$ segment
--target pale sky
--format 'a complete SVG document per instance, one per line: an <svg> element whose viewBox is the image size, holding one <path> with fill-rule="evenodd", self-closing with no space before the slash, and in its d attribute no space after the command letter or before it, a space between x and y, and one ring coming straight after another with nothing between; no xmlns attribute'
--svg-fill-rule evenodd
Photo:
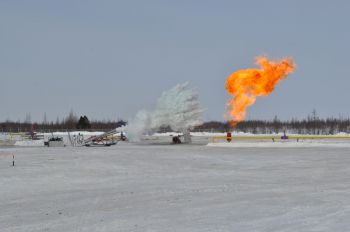
<svg viewBox="0 0 350 232"><path fill-rule="evenodd" d="M163 0L87 1L62 0L58 1L32 1L0 0L0 121L8 119L24 121L26 113L30 113L33 121L42 121L45 111L49 120L65 117L72 108L78 115L85 115L93 119L130 119L139 109L152 109L158 96L164 91L179 83L188 81L198 89L202 106L205 110L204 120L223 120L225 103L229 98L224 88L227 75L239 69L255 67L254 56L265 55L274 58L293 57L298 67L297 71L282 82L269 97L260 98L248 111L248 119L270 119L277 115L280 119L303 118L314 109L323 117L342 115L347 118L350 114L350 71L349 67L350 41L350 1L340 0L329 1L315 0L221 1L187 0L167 1Z"/></svg>

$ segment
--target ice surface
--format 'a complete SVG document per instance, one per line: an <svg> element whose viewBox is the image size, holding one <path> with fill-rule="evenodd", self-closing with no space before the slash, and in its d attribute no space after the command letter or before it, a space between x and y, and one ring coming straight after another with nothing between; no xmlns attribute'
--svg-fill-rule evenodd
<svg viewBox="0 0 350 232"><path fill-rule="evenodd" d="M122 143L111 147L88 148L84 147L48 148L0 148L0 224L1 232L74 231L143 231L178 231L185 232L208 231L280 231L284 232L307 231L347 231L350 226L350 149L346 147L320 147L258 148L216 147L185 145L146 145ZM12 154L15 155L16 166L12 167Z"/></svg>

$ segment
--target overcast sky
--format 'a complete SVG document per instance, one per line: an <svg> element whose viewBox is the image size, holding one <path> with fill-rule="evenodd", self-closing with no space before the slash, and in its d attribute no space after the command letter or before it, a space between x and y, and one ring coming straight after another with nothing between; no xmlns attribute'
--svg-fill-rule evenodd
<svg viewBox="0 0 350 232"><path fill-rule="evenodd" d="M198 89L202 106L205 110L204 120L223 120L225 103L229 98L224 88L227 75L238 69L255 67L254 57L264 54L272 58L293 57L298 67L297 71L282 82L269 97L260 98L248 111L248 119L269 119L277 115L280 119L303 118L314 109L323 117L341 115L347 118L350 114L350 29L350 1L333 0L247 1L162 0L88 1L61 0L57 1L30 1L0 0L0 120L24 120L26 113L30 113L33 121L42 121L45 111L49 120L65 117L72 108L77 114L96 119L128 119L141 109L152 109L158 96L164 91L179 83L188 81Z"/></svg>

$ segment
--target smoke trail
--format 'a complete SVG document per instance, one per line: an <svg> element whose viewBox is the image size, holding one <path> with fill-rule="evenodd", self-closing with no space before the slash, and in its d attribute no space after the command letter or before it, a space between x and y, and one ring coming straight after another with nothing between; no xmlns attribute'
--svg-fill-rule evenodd
<svg viewBox="0 0 350 232"><path fill-rule="evenodd" d="M200 107L199 102L199 97L197 91L194 89L189 88L189 84L187 83L177 85L169 90L162 93L159 99L157 100L155 109L151 112L148 112L144 110L137 113L134 119L130 120L127 130L128 138L132 141L138 141L143 133L151 133L163 126L170 126L173 131L184 131L189 129L194 126L201 124L201 116L203 111Z"/></svg>

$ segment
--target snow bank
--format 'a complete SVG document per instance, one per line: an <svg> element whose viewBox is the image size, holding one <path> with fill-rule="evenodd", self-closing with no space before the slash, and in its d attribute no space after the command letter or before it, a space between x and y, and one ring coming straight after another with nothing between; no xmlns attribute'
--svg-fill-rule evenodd
<svg viewBox="0 0 350 232"><path fill-rule="evenodd" d="M31 146L29 147L36 146L34 147L40 146L44 146L44 140L23 140L21 141L16 141L14 145L17 146Z"/></svg>
<svg viewBox="0 0 350 232"><path fill-rule="evenodd" d="M44 146L44 141L48 141L49 138L54 137L62 137L65 145L71 145L71 144L69 137L70 134L71 138L71 139L78 138L76 137L81 136L81 140L84 140L92 136L95 136L103 134L105 132L95 131L97 132L79 131L75 131L71 132L60 132L44 133L40 133L37 135L41 135L44 139L36 140L25 139L17 134L18 135L3 134L0 136L0 140L4 140L5 142L5 138L10 138L11 136L11 141L14 141L14 145L17 146Z"/></svg>

